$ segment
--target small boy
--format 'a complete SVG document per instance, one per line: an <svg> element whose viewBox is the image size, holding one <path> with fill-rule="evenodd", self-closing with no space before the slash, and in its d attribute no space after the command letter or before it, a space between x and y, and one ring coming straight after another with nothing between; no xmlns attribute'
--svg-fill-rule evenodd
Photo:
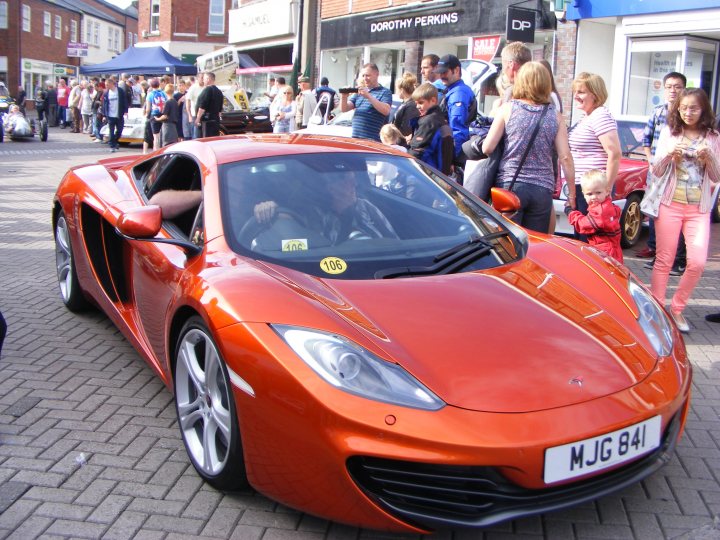
<svg viewBox="0 0 720 540"><path fill-rule="evenodd" d="M447 175L451 174L454 155L454 144L452 130L448 124L446 116L438 107L438 90L432 83L423 83L413 92L412 97L419 112L420 116L411 120L412 133L410 137L410 153L416 157Z"/></svg>
<svg viewBox="0 0 720 540"><path fill-rule="evenodd" d="M581 179L581 188L588 205L588 213L585 215L566 204L565 209L569 222L579 234L587 235L589 244L613 257L620 262L624 262L620 242L621 235L620 226L621 209L613 204L605 172L597 169L593 169L585 173Z"/></svg>

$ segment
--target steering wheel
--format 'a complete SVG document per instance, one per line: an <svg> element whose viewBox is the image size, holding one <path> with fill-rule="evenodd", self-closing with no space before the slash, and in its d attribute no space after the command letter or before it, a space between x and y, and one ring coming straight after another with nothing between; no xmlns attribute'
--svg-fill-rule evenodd
<svg viewBox="0 0 720 540"><path fill-rule="evenodd" d="M281 216L279 215L283 214L292 218L300 224L305 224L305 218L293 210L283 207L277 207L275 215L273 219L264 223L259 223L253 213L240 230L238 234L238 242L244 246L250 246L252 241L262 232L271 228Z"/></svg>
<svg viewBox="0 0 720 540"><path fill-rule="evenodd" d="M365 232L358 230L353 230L348 236L346 240L345 241L365 240L369 240L373 238L371 236Z"/></svg>

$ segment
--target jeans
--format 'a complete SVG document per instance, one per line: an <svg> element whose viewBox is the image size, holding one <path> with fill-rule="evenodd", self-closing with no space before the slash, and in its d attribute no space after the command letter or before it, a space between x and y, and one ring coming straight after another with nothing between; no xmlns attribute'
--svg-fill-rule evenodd
<svg viewBox="0 0 720 540"><path fill-rule="evenodd" d="M102 124L102 123L97 113L94 113L92 117L92 132L96 139L101 139L100 131Z"/></svg>
<svg viewBox="0 0 720 540"><path fill-rule="evenodd" d="M681 232L679 237L677 251L674 262L674 266L680 265L684 266L687 256L684 234ZM647 244L649 248L655 250L657 245L656 238L655 223L653 218L649 218L649 234Z"/></svg>
<svg viewBox="0 0 720 540"><path fill-rule="evenodd" d="M67 125L66 115L67 107L62 106L58 105L57 110L57 123L63 127Z"/></svg>
<svg viewBox="0 0 720 540"><path fill-rule="evenodd" d="M551 190L534 184L531 184L518 180L513 187L513 192L520 198L521 206L517 213L512 217L512 221L525 228L546 234L548 232L551 214L553 211L553 194ZM503 187L507 189L510 183L506 183Z"/></svg>
<svg viewBox="0 0 720 540"><path fill-rule="evenodd" d="M119 146L118 140L122 132L124 125L124 118L115 118L109 117L107 118L109 130L109 144L110 148L118 148Z"/></svg>
<svg viewBox="0 0 720 540"><path fill-rule="evenodd" d="M698 205L685 204L673 202L669 206L661 204L655 223L657 238L656 257L651 280L651 290L657 301L664 305L669 275L677 249L677 239L681 231L685 236L687 252L687 267L679 282L678 287L671 301L671 312L680 314L685 308L691 294L701 277L707 260L710 232L710 213L700 213Z"/></svg>

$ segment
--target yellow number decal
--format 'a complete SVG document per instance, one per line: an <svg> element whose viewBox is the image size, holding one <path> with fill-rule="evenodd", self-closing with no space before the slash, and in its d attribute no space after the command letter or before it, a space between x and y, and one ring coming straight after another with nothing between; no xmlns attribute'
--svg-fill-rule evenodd
<svg viewBox="0 0 720 540"><path fill-rule="evenodd" d="M332 275L340 274L346 271L347 267L347 263L343 260L337 257L326 257L320 261L320 266L323 271L329 274L334 274Z"/></svg>

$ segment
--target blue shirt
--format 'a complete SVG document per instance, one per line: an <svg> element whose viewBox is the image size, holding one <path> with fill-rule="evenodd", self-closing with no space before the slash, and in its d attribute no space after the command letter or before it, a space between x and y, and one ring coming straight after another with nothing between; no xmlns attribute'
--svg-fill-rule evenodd
<svg viewBox="0 0 720 540"><path fill-rule="evenodd" d="M388 122L388 116L382 114L375 109L369 100L357 94L353 94L349 101L354 105L355 109L352 125L352 137L357 138L364 138L374 140L380 142L380 138L379 133L382 126ZM371 95L380 101L387 104L392 105L392 93L388 90L380 85L369 91Z"/></svg>
<svg viewBox="0 0 720 540"><path fill-rule="evenodd" d="M453 133L455 157L459 156L462 151L462 144L469 139L469 123L475 118L468 118L471 109L471 105L475 98L472 89L461 79L448 86L444 100L443 100L447 111L448 121Z"/></svg>

